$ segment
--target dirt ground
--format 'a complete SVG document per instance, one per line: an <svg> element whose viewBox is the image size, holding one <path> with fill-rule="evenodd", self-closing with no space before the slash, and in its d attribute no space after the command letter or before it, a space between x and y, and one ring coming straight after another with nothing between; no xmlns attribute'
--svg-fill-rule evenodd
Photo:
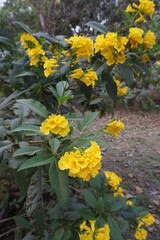
<svg viewBox="0 0 160 240"><path fill-rule="evenodd" d="M147 239L153 240L160 240L160 111L156 110L148 112L137 111L127 112L121 109L121 110L115 112L114 117L121 120L124 124L125 128L119 135L118 139L109 138L109 142L113 149L113 152L107 149L102 149L103 161L103 169L113 171L121 177L123 181L123 188L125 189L125 193L128 198L137 198L140 204L148 208L150 212L154 214L156 220L154 226L149 228L149 234ZM112 118L107 115L94 124L97 124L92 128L103 126Z"/></svg>

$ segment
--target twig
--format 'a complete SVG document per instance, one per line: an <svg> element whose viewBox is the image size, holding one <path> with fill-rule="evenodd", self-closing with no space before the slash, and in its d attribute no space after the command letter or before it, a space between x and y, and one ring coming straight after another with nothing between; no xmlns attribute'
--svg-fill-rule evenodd
<svg viewBox="0 0 160 240"><path fill-rule="evenodd" d="M14 220L14 217L9 217L11 218L7 218L0 221L0 225L1 224L7 221ZM21 216L26 216L26 214L21 214L23 215L18 215Z"/></svg>
<svg viewBox="0 0 160 240"><path fill-rule="evenodd" d="M8 234L17 230L21 228L22 227L18 227L13 229L12 229L0 235L0 238L4 237L2 236L8 235Z"/></svg>

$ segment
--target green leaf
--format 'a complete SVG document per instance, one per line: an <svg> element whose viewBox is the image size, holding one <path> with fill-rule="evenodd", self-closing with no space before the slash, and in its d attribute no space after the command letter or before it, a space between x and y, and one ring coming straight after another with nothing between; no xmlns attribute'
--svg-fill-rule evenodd
<svg viewBox="0 0 160 240"><path fill-rule="evenodd" d="M111 97L114 101L115 104L117 97L117 86L113 78L109 73L108 75L108 72L104 70L102 74L102 79L106 86L106 89L108 93L109 97Z"/></svg>
<svg viewBox="0 0 160 240"><path fill-rule="evenodd" d="M49 139L49 144L51 148L53 154L55 154L59 148L60 146L60 141L56 138L52 139Z"/></svg>
<svg viewBox="0 0 160 240"><path fill-rule="evenodd" d="M34 132L41 135L42 133L40 131L40 127L32 125L23 125L19 127L14 129L11 131L9 132L11 133L20 132L21 131L25 131Z"/></svg>
<svg viewBox="0 0 160 240"><path fill-rule="evenodd" d="M32 76L37 76L37 74L33 72L25 71L23 72L22 73L15 76L15 78L18 78Z"/></svg>
<svg viewBox="0 0 160 240"><path fill-rule="evenodd" d="M81 121L79 120L78 119L77 124L78 129L81 133L82 128Z"/></svg>
<svg viewBox="0 0 160 240"><path fill-rule="evenodd" d="M38 33L34 33L33 36L40 38L43 38L54 44L55 43L60 43L58 41L53 38L47 33L37 32Z"/></svg>
<svg viewBox="0 0 160 240"><path fill-rule="evenodd" d="M31 179L27 192L27 197L25 205L26 205L26 212L28 217L32 217L30 216L32 215L40 209L43 209L42 203L43 203L42 199L43 183L43 171L42 169L38 169L33 175L31 178Z"/></svg>
<svg viewBox="0 0 160 240"><path fill-rule="evenodd" d="M96 208L97 199L96 199L94 195L90 190L86 189L82 189L81 191L84 195L85 200L89 206L93 207L91 208Z"/></svg>
<svg viewBox="0 0 160 240"><path fill-rule="evenodd" d="M111 238L113 240L123 240L120 229L119 230L119 226L118 224L114 219L113 217L108 216L108 221L107 221L109 225Z"/></svg>
<svg viewBox="0 0 160 240"><path fill-rule="evenodd" d="M29 223L26 219L21 216L15 216L14 219L15 223L23 228L28 229L30 228L30 224Z"/></svg>
<svg viewBox="0 0 160 240"><path fill-rule="evenodd" d="M16 101L19 102L28 106L29 107L36 113L40 116L44 118L47 118L48 116L48 111L46 107L39 102L34 100L35 99L21 99Z"/></svg>
<svg viewBox="0 0 160 240"><path fill-rule="evenodd" d="M93 100L89 103L89 105L93 105L98 103L102 101L104 99L102 98L97 98Z"/></svg>
<svg viewBox="0 0 160 240"><path fill-rule="evenodd" d="M96 202L96 208L97 212L101 215L104 211L105 209L104 198L101 197L97 199L99 200Z"/></svg>
<svg viewBox="0 0 160 240"><path fill-rule="evenodd" d="M52 155L46 153L42 153L42 154L37 155L31 158L22 164L18 170L19 171L30 168L37 167L49 164L52 160L53 156L52 158Z"/></svg>
<svg viewBox="0 0 160 240"><path fill-rule="evenodd" d="M131 87L133 84L134 83L133 78L132 72L130 66L126 63L122 63L124 64L120 64L119 63L118 68L121 73L121 74L129 87Z"/></svg>
<svg viewBox="0 0 160 240"><path fill-rule="evenodd" d="M113 202L111 206L111 211L115 212L121 209L125 202L125 200L120 198L118 198L114 201Z"/></svg>
<svg viewBox="0 0 160 240"><path fill-rule="evenodd" d="M33 33L29 27L23 23L18 21L15 22L28 33L30 33L32 36Z"/></svg>
<svg viewBox="0 0 160 240"><path fill-rule="evenodd" d="M60 203L65 210L67 208L68 190L68 175L67 171L61 171L58 166L58 164L55 158L53 157L49 170L49 177L50 183L57 196Z"/></svg>
<svg viewBox="0 0 160 240"><path fill-rule="evenodd" d="M68 82L66 81L61 81L57 83L56 86L57 92L59 96L60 97L64 95L65 91L69 86Z"/></svg>
<svg viewBox="0 0 160 240"><path fill-rule="evenodd" d="M59 96L56 90L51 86L48 88L55 97L57 100L59 97Z"/></svg>
<svg viewBox="0 0 160 240"><path fill-rule="evenodd" d="M53 240L62 240L64 233L64 228L58 228L55 233Z"/></svg>
<svg viewBox="0 0 160 240"><path fill-rule="evenodd" d="M95 120L98 115L98 112L92 112L88 114L87 114L83 120L82 123L82 128L85 129L89 124L90 126L90 122L91 123Z"/></svg>
<svg viewBox="0 0 160 240"><path fill-rule="evenodd" d="M66 229L63 236L63 240L70 240L71 238L72 233L71 230L67 229L67 231Z"/></svg>
<svg viewBox="0 0 160 240"><path fill-rule="evenodd" d="M86 220L95 220L96 218L96 214L92 211L90 211L86 209L77 209L78 213Z"/></svg>
<svg viewBox="0 0 160 240"><path fill-rule="evenodd" d="M107 34L108 30L109 29L105 28L107 27L95 21L91 21L85 24L90 27L91 27L98 32L105 34Z"/></svg>
<svg viewBox="0 0 160 240"><path fill-rule="evenodd" d="M35 147L31 146L28 146L21 148L15 151L13 155L13 157L24 156L22 155L27 155L31 156L40 151L45 150L41 147Z"/></svg>

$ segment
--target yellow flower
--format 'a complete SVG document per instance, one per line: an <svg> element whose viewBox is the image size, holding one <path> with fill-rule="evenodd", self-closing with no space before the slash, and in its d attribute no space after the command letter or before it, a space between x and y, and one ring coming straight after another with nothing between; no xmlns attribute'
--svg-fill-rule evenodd
<svg viewBox="0 0 160 240"><path fill-rule="evenodd" d="M119 96L123 96L124 95L127 93L128 87L127 86L123 87L119 86L121 85L121 82L114 77L113 78L117 86L117 93Z"/></svg>
<svg viewBox="0 0 160 240"><path fill-rule="evenodd" d="M86 70L88 71L82 76L80 80L86 84L88 86L92 85L93 89L95 85L95 80L99 80L98 79L96 72L91 69L88 69L90 70Z"/></svg>
<svg viewBox="0 0 160 240"><path fill-rule="evenodd" d="M160 66L160 60L158 60L157 63L158 66Z"/></svg>
<svg viewBox="0 0 160 240"><path fill-rule="evenodd" d="M107 179L106 186L109 186L107 185L111 186L111 190L113 191L117 190L119 186L122 181L122 179L113 172L107 171L104 172ZM121 188L120 191L122 190Z"/></svg>
<svg viewBox="0 0 160 240"><path fill-rule="evenodd" d="M131 200L127 200L126 203L128 205L132 207L133 203Z"/></svg>
<svg viewBox="0 0 160 240"><path fill-rule="evenodd" d="M43 64L45 71L44 69L44 74L47 78L50 74L57 72L57 69L56 68L58 67L57 60L53 58L49 59L48 58L44 59L44 66Z"/></svg>
<svg viewBox="0 0 160 240"><path fill-rule="evenodd" d="M86 37L82 36L78 36L80 37L74 35L74 36L69 39L70 40L66 39L65 38L65 42L72 45L71 47L76 53L77 59L82 58L87 58L89 62L90 60L90 56L91 56L95 55L93 53L93 40L92 42L91 38Z"/></svg>
<svg viewBox="0 0 160 240"><path fill-rule="evenodd" d="M132 7L131 4L129 4L126 9L125 11L131 13L135 13L137 10Z"/></svg>
<svg viewBox="0 0 160 240"><path fill-rule="evenodd" d="M96 229L96 233L95 240L109 240L110 238L110 232L109 225L107 224L105 224L104 227Z"/></svg>
<svg viewBox="0 0 160 240"><path fill-rule="evenodd" d="M76 79L80 79L84 73L83 72L82 68L78 68L78 69L73 70L73 73L71 75L72 78Z"/></svg>
<svg viewBox="0 0 160 240"><path fill-rule="evenodd" d="M146 215L142 218L140 219L147 227L153 224L155 220L154 216L148 212L147 215Z"/></svg>
<svg viewBox="0 0 160 240"><path fill-rule="evenodd" d="M60 169L62 170L69 169L69 176L76 178L76 177L81 178L85 181L89 181L91 177L94 178L98 173L101 167L101 158L102 158L99 145L95 142L92 142L91 140L91 147L82 152L79 149L78 151L69 153L67 151L60 159L58 163Z"/></svg>
<svg viewBox="0 0 160 240"><path fill-rule="evenodd" d="M146 20L147 19L145 19L143 14L140 13L139 15L139 19L138 17L134 22L135 23L144 22L145 24Z"/></svg>
<svg viewBox="0 0 160 240"><path fill-rule="evenodd" d="M43 51L42 47L36 39L31 35L27 33L23 33L21 37L21 45L26 49L27 49L28 56L31 58L30 66L36 66L39 61L40 61L41 57L43 57L45 54L44 49Z"/></svg>
<svg viewBox="0 0 160 240"><path fill-rule="evenodd" d="M95 229L95 225L96 221L95 220L91 221L91 219L89 222L91 226L92 227L88 227L85 220L80 226L80 232L79 236L80 240L110 240L110 232L109 225L107 224L104 225L104 227Z"/></svg>
<svg viewBox="0 0 160 240"><path fill-rule="evenodd" d="M151 19L153 14L154 13L155 7L154 3L152 2L154 1L146 0L139 0L140 4L138 7L138 10L139 8L142 12L142 13L150 16Z"/></svg>
<svg viewBox="0 0 160 240"><path fill-rule="evenodd" d="M47 135L51 132L57 135L58 134L59 134L63 137L67 136L70 130L68 126L68 120L63 116L59 115L55 116L57 115L52 115L48 117L45 122L42 122L42 124L40 128L41 133L42 132L46 135Z"/></svg>
<svg viewBox="0 0 160 240"><path fill-rule="evenodd" d="M95 45L95 50L96 54L99 50L107 61L107 65L111 66L111 65L120 63L122 64L125 60L125 47L128 41L129 40L125 37L120 37L116 34L118 33L110 32L109 31L105 37L103 36L105 35L101 35L96 38Z"/></svg>
<svg viewBox="0 0 160 240"><path fill-rule="evenodd" d="M149 48L153 48L154 45L156 41L156 37L155 37L154 33L149 30L146 34L143 40L144 47L145 49Z"/></svg>
<svg viewBox="0 0 160 240"><path fill-rule="evenodd" d="M66 50L62 51L62 52L65 57L69 57L70 56L70 52L67 50Z"/></svg>
<svg viewBox="0 0 160 240"><path fill-rule="evenodd" d="M78 68L80 69L75 69L71 75L71 77L75 78L73 79L78 79L83 82L88 86L92 85L93 88L95 85L95 81L99 79L98 78L96 72L91 69L88 69L85 74L82 69L83 68Z"/></svg>
<svg viewBox="0 0 160 240"><path fill-rule="evenodd" d="M32 48L35 47L39 45L39 43L33 36L28 33L24 32L21 36L20 42L21 40L21 45L26 49L30 48L31 43L32 45L31 49Z"/></svg>
<svg viewBox="0 0 160 240"><path fill-rule="evenodd" d="M107 125L105 130L104 131L116 137L116 138L118 137L118 133L122 130L124 129L124 125L123 124L120 120L116 121L117 120L111 120Z"/></svg>
<svg viewBox="0 0 160 240"><path fill-rule="evenodd" d="M115 192L114 193L114 197L124 197L123 188L122 187L118 187L117 191Z"/></svg>
<svg viewBox="0 0 160 240"><path fill-rule="evenodd" d="M136 48L139 42L139 44L142 44L143 42L143 38L142 36L144 32L142 29L136 27L134 28L130 28L129 30L129 34L128 38L129 38L131 44L131 48Z"/></svg>
<svg viewBox="0 0 160 240"><path fill-rule="evenodd" d="M137 228L135 235L135 238L138 240L145 240L147 236L147 231L143 228Z"/></svg>

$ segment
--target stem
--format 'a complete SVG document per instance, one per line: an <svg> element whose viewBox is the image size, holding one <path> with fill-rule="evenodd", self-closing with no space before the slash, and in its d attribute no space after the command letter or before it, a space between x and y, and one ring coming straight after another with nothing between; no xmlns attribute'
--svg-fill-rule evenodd
<svg viewBox="0 0 160 240"><path fill-rule="evenodd" d="M15 231L21 228L22 227L19 227L12 229L0 235L0 238L4 236L9 234L10 233Z"/></svg>

